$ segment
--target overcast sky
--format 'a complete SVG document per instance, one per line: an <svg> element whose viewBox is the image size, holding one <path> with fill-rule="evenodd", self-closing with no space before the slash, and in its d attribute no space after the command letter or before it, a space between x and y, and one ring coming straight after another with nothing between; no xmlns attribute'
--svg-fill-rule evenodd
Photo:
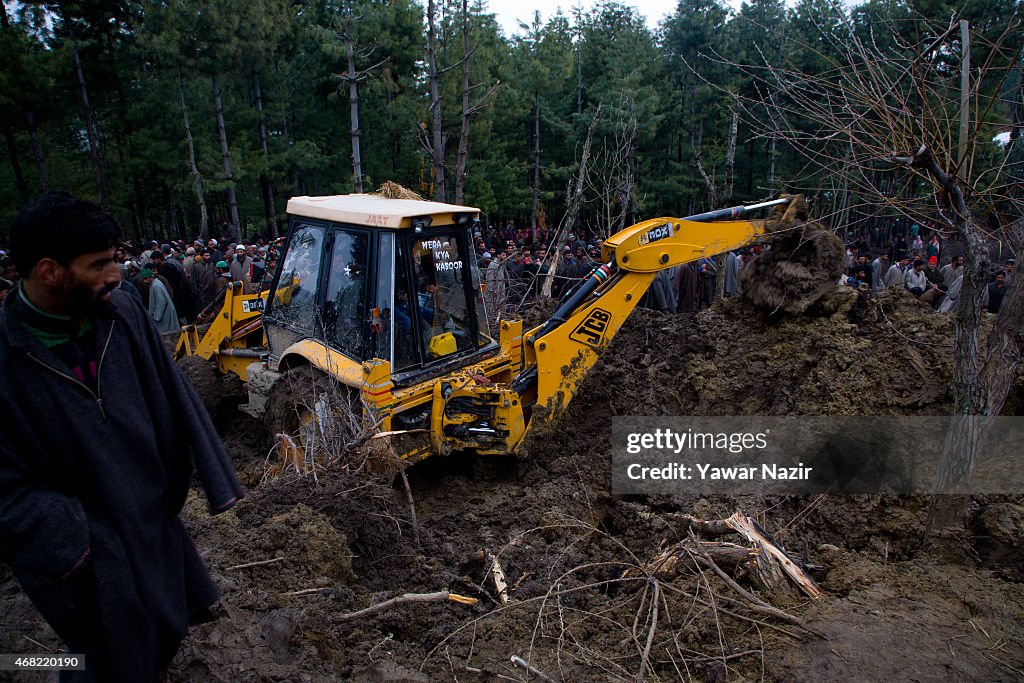
<svg viewBox="0 0 1024 683"><path fill-rule="evenodd" d="M564 15L571 16L572 8L579 2L586 11L596 4L593 0L524 0L488 0L489 11L495 14L506 36L510 36L518 32L519 20L530 24L535 10L540 10L542 22L545 22L556 13L557 8L561 7ZM620 0L621 4L634 7L645 17L650 28L655 28L665 16L673 12L679 0Z"/></svg>

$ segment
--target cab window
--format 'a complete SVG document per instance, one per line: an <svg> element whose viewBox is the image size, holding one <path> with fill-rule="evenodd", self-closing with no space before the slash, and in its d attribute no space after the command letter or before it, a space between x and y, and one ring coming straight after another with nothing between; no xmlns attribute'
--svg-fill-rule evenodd
<svg viewBox="0 0 1024 683"><path fill-rule="evenodd" d="M299 224L295 227L289 242L269 313L274 319L308 334L313 333L318 312L316 299L317 287L324 242L324 231L323 227Z"/></svg>
<svg viewBox="0 0 1024 683"><path fill-rule="evenodd" d="M336 229L331 254L331 265L327 285L327 290L321 315L324 337L328 343L353 359L363 360L364 332L368 318L366 304L368 268L368 234Z"/></svg>
<svg viewBox="0 0 1024 683"><path fill-rule="evenodd" d="M393 297L394 257L394 233L381 233L378 238L376 286L373 303L369 312L368 357L391 361L392 357L392 329L391 318L395 303Z"/></svg>
<svg viewBox="0 0 1024 683"><path fill-rule="evenodd" d="M462 238L456 235L436 234L415 239L412 245L412 254L415 271L413 275L417 290L416 299L422 319L429 317L429 332L422 337L423 355L428 363L462 351L473 349L476 343L477 324L470 312L473 308L467 304L465 278L470 275L460 253Z"/></svg>

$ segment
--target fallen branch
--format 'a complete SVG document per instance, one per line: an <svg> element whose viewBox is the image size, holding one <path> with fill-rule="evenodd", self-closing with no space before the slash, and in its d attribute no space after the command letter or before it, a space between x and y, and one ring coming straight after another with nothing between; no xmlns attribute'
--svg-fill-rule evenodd
<svg viewBox="0 0 1024 683"><path fill-rule="evenodd" d="M682 530L684 533L690 530L705 536L718 536L727 535L735 532L735 530L729 526L726 520L719 520L705 521L697 519L689 515L681 515L683 526Z"/></svg>
<svg viewBox="0 0 1024 683"><path fill-rule="evenodd" d="M653 591L651 609L651 623L641 660L639 671L635 679L637 683L642 683L645 679L645 671L648 665L649 657L657 626L660 596L660 587L657 579L653 578L649 580L653 587Z"/></svg>
<svg viewBox="0 0 1024 683"><path fill-rule="evenodd" d="M666 550L660 555L650 562L641 570L633 569L626 573L631 576L652 575L661 580L670 580L681 575L689 565L687 552L692 544L696 543L702 553L706 553L717 561L728 566L735 566L746 563L754 559L756 551L748 547L727 543L699 541L692 539L675 545Z"/></svg>
<svg viewBox="0 0 1024 683"><path fill-rule="evenodd" d="M758 649L754 650L748 650L726 655L702 657L700 658L686 659L687 663L717 662L732 660L751 655L763 655L763 650Z"/></svg>
<svg viewBox="0 0 1024 683"><path fill-rule="evenodd" d="M357 611L341 615L336 618L342 621L358 618L386 610L392 607L404 604L413 603L438 602L450 601L468 605L474 605L478 603L478 599L443 591L433 593L419 594L407 593Z"/></svg>
<svg viewBox="0 0 1024 683"><path fill-rule="evenodd" d="M749 602L754 610L794 624L817 635L821 635L808 627L803 620L764 602L748 591L743 588L730 577L712 560L698 555L694 557L695 561L711 569L731 588Z"/></svg>
<svg viewBox="0 0 1024 683"><path fill-rule="evenodd" d="M279 594L285 596L298 596L311 594L334 590L334 588L326 587L321 588L313 588L294 591Z"/></svg>
<svg viewBox="0 0 1024 683"><path fill-rule="evenodd" d="M281 557L271 559L251 562L232 566L226 568L226 571L236 570L239 569L257 566L267 565L283 561L287 558Z"/></svg>

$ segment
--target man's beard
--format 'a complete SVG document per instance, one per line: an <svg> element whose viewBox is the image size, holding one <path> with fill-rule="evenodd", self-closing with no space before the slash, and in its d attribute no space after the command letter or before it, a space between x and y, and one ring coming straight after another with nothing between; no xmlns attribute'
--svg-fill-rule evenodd
<svg viewBox="0 0 1024 683"><path fill-rule="evenodd" d="M74 314L86 316L101 313L108 313L112 308L110 301L104 297L119 287L120 283L104 285L99 291L95 292L86 285L78 281L72 274L65 286L65 295L68 306Z"/></svg>

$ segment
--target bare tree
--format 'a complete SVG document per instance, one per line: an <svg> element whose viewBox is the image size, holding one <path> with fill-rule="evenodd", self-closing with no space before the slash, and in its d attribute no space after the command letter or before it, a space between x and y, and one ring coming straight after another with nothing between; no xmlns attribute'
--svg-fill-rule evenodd
<svg viewBox="0 0 1024 683"><path fill-rule="evenodd" d="M375 49L372 45L364 50L357 47L354 36L354 26L361 18L353 14L351 1L346 1L343 5L343 25L337 36L342 42L346 61L346 71L337 76L342 83L338 90L347 89L349 108L349 119L353 172L353 188L356 193L364 193L364 174L362 170L360 111L359 82L365 81L370 73L385 64L388 60L381 60L366 69L357 69L357 59L362 59L372 54Z"/></svg>
<svg viewBox="0 0 1024 683"><path fill-rule="evenodd" d="M1000 239L1018 253L1024 245L1024 200L1019 179L1024 160L1010 145L1001 149L991 140L1011 124L1008 78L1020 68L1024 33L1020 10L989 24L1002 27L969 41L967 31L955 18L949 25L936 25L919 16L900 23L873 22L869 35L855 26L837 5L831 9L837 23L818 26L822 49L792 42L789 52L813 49L827 67L811 75L784 63L734 64L754 79L758 95L742 100L744 114L760 134L792 148L815 166L828 189L844 188L855 196L923 225L933 225L943 236L960 239L966 266L955 323L955 366L952 390L954 407L933 492L937 494L961 494L969 491L976 463L994 418L1000 414L1020 365L1024 325L1024 285L1012 278L991 331L983 335L983 296L992 268L990 241ZM964 499L951 495L935 495L929 525L934 529L960 526L966 514ZM967 73L970 51L982 59ZM890 175L892 183L877 183L879 173Z"/></svg>
<svg viewBox="0 0 1024 683"><path fill-rule="evenodd" d="M461 8L461 27L463 42L462 73L462 91L461 128L457 156L455 182L455 204L462 204L464 200L465 181L470 128L470 122L486 107L500 82L493 86L474 104L470 104L470 93L481 84L471 85L470 80L470 67L471 57L476 48L471 48L468 6L468 0L463 0Z"/></svg>
<svg viewBox="0 0 1024 683"><path fill-rule="evenodd" d="M586 176L587 188L600 206L600 219L595 228L596 233L606 237L625 228L629 214L635 203L635 158L638 121L631 102L626 98L621 108L614 110L614 132L612 137L603 136L601 146L592 163L593 171Z"/></svg>
<svg viewBox="0 0 1024 683"><path fill-rule="evenodd" d="M427 56L428 76L431 100L430 106L431 126L428 136L425 125L420 139L431 158L435 185L434 196L436 200L442 202L447 201L446 168L445 156L447 137L443 132L440 87L440 79L443 72L437 66L437 49L436 10L435 0L428 0L427 7Z"/></svg>
<svg viewBox="0 0 1024 683"><path fill-rule="evenodd" d="M177 70L178 92L183 121L188 157L188 167L200 213L200 237L205 241L209 237L208 228L208 213L204 190L204 180L196 162L195 147L189 119L185 96L182 72L180 66Z"/></svg>

